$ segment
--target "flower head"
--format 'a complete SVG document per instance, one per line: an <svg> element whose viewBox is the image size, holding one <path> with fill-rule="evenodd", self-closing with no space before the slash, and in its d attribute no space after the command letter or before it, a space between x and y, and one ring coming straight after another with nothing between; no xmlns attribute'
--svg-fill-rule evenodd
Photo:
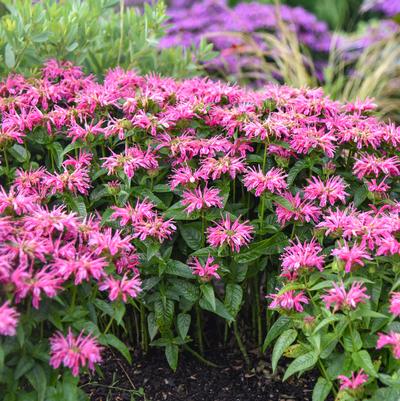
<svg viewBox="0 0 400 401"><path fill-rule="evenodd" d="M397 317L400 316L400 292L393 292L391 296L390 303L389 311L395 316Z"/></svg>
<svg viewBox="0 0 400 401"><path fill-rule="evenodd" d="M207 231L208 235L208 243L213 247L219 247L225 244L229 246L232 251L239 252L241 247L248 244L252 238L252 234L254 230L247 220L240 224L239 218L238 218L232 222L230 216L228 215L224 218L213 227L209 227Z"/></svg>
<svg viewBox="0 0 400 401"><path fill-rule="evenodd" d="M285 180L287 176L282 169L278 168L273 168L269 170L265 175L260 168L260 166L258 170L255 168L250 168L245 175L243 181L244 185L249 191L255 189L255 195L259 196L267 190L273 193L280 193L287 188L287 184Z"/></svg>
<svg viewBox="0 0 400 401"><path fill-rule="evenodd" d="M377 343L377 349L380 349L386 346L390 346L392 349L393 354L396 359L400 359L400 333L399 333L392 331L388 334L380 333L378 335L379 337Z"/></svg>
<svg viewBox="0 0 400 401"><path fill-rule="evenodd" d="M221 278L217 272L219 265L214 262L214 258L209 255L204 265L200 262L198 258L194 257L189 264L192 270L192 273L200 277L201 281L207 282L211 280L213 276L216 280Z"/></svg>
<svg viewBox="0 0 400 401"><path fill-rule="evenodd" d="M311 270L315 268L321 271L323 270L324 257L318 254L322 251L322 248L314 239L310 242L300 243L300 241L295 242L291 241L291 245L285 248L285 251L281 258L282 260L282 276L292 280L296 279L300 270Z"/></svg>
<svg viewBox="0 0 400 401"><path fill-rule="evenodd" d="M343 283L339 284L333 283L333 289L328 290L326 294L321 296L321 298L325 303L328 310L333 304L334 306L333 310L336 311L340 309L342 310L355 309L359 303L365 303L366 300L370 298L366 293L367 289L363 285L361 282L353 282L349 291L347 293Z"/></svg>
<svg viewBox="0 0 400 401"><path fill-rule="evenodd" d="M292 311L303 312L304 308L303 309L303 304L308 304L309 302L308 298L307 298L302 290L297 293L293 290L289 290L282 293L268 295L267 298L271 298L273 300L269 306L270 309L283 309L288 311Z"/></svg>
<svg viewBox="0 0 400 401"><path fill-rule="evenodd" d="M19 314L15 309L16 308L11 307L9 302L7 300L0 308L0 335L7 336L16 336L16 329L18 324Z"/></svg>
<svg viewBox="0 0 400 401"><path fill-rule="evenodd" d="M84 336L83 331L76 337L72 332L70 328L66 337L65 338L61 332L57 332L50 340L51 355L50 364L56 370L61 364L71 369L73 376L78 376L80 367L87 367L91 370L94 370L95 363L101 362L101 351L102 349L95 338L90 335Z"/></svg>
<svg viewBox="0 0 400 401"><path fill-rule="evenodd" d="M185 211L189 214L196 210L201 210L207 208L213 207L223 208L222 198L220 195L220 190L216 188L208 188L206 187L202 190L201 188L197 188L193 190L187 190L183 192L182 197L183 198L181 202L183 206L186 206Z"/></svg>
<svg viewBox="0 0 400 401"><path fill-rule="evenodd" d="M349 377L342 375L338 376L338 378L340 382L340 390L355 390L362 386L368 380L368 376L364 372L362 368L358 373L352 372L351 377Z"/></svg>

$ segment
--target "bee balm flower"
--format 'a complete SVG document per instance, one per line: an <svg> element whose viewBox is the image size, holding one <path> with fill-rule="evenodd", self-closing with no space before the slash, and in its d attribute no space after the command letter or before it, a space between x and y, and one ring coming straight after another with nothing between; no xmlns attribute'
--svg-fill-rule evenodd
<svg viewBox="0 0 400 401"><path fill-rule="evenodd" d="M342 375L338 376L338 378L340 381L340 390L353 390L357 389L363 385L368 379L368 375L364 374L364 372L362 368L358 373L352 372L352 373L350 378L346 376Z"/></svg>
<svg viewBox="0 0 400 401"><path fill-rule="evenodd" d="M217 279L220 279L220 275L216 272L219 267L218 263L213 264L214 260L214 258L210 256L208 256L208 257L205 264L203 266L200 262L196 256L189 264L189 265L192 269L192 273L200 277L201 281L207 282L211 280L213 276Z"/></svg>
<svg viewBox="0 0 400 401"><path fill-rule="evenodd" d="M7 336L16 336L16 329L18 322L19 314L14 308L9 306L10 304L7 300L0 308L0 335Z"/></svg>
<svg viewBox="0 0 400 401"><path fill-rule="evenodd" d="M253 228L251 225L249 225L247 220L242 223L239 222L239 218L232 222L229 215L224 219L224 218L214 227L209 227L207 231L208 233L208 241L211 246L216 248L224 245L224 244L228 245L231 249L233 251L239 252L241 247L248 244L252 238Z"/></svg>
<svg viewBox="0 0 400 401"><path fill-rule="evenodd" d="M95 363L101 362L101 351L102 349L95 338L90 335L86 336L81 332L78 337L74 336L70 328L66 337L65 338L61 332L57 332L50 340L51 355L50 364L56 370L61 364L71 369L73 376L78 376L80 367L87 367L93 371Z"/></svg>

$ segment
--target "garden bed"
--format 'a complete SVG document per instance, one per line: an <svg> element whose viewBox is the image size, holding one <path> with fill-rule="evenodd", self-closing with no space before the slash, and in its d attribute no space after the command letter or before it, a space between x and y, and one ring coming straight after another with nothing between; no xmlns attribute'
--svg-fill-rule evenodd
<svg viewBox="0 0 400 401"><path fill-rule="evenodd" d="M202 363L189 353L182 353L178 369L173 374L166 361L163 352L153 349L146 355L142 355L138 352L134 354L134 363L130 365L116 353L110 352L104 355L104 360L101 366L104 377L97 375L85 379L83 386L91 401L128 401L132 399L136 401L148 400L155 401L202 401L206 400L221 401L247 401L251 400L286 401L311 401L312 390L316 380L315 375L309 374L299 379L293 377L286 382L282 383L284 368L278 367L277 373L273 375L269 358L257 357L257 350L249 353L252 364L251 368L247 369L240 354L232 347L210 349L206 357L212 361L219 364L220 368L213 368Z"/></svg>

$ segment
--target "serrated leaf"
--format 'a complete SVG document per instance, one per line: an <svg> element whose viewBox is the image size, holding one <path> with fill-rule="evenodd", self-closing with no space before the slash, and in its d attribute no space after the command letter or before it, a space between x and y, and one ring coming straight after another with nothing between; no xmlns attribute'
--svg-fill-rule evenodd
<svg viewBox="0 0 400 401"><path fill-rule="evenodd" d="M294 342L297 337L297 331L293 329L289 329L289 330L284 331L279 337L275 344L275 345L273 349L271 362L272 366L273 372L275 372L277 365L278 362L281 357L288 347Z"/></svg>
<svg viewBox="0 0 400 401"><path fill-rule="evenodd" d="M165 353L167 361L169 365L173 371L176 371L178 363L178 359L179 349L177 345L173 344L168 344L165 348Z"/></svg>
<svg viewBox="0 0 400 401"><path fill-rule="evenodd" d="M332 388L332 383L324 378L323 377L319 377L315 385L312 395L312 401L325 401L329 394Z"/></svg>
<svg viewBox="0 0 400 401"><path fill-rule="evenodd" d="M216 310L216 300L214 292L214 290L211 284L202 284L200 288L203 295L205 301L207 301L210 305L213 312L217 311Z"/></svg>
<svg viewBox="0 0 400 401"><path fill-rule="evenodd" d="M301 371L305 371L313 367L318 361L318 355L313 351L311 351L306 354L302 355L294 360L288 367L286 371L284 376L283 381L285 381L291 376L296 373Z"/></svg>
<svg viewBox="0 0 400 401"><path fill-rule="evenodd" d="M177 317L177 329L180 336L183 340L185 339L189 330L191 322L191 317L189 314L179 313Z"/></svg>
<svg viewBox="0 0 400 401"><path fill-rule="evenodd" d="M120 352L129 363L133 363L132 362L131 356L129 350L125 344L115 336L112 334L102 334L100 337L100 342L105 345L109 345L111 346Z"/></svg>
<svg viewBox="0 0 400 401"><path fill-rule="evenodd" d="M280 316L275 322L272 326L268 332L263 345L262 351L265 352L269 344L276 338L284 331L288 328L291 322L290 318L289 318L285 316Z"/></svg>
<svg viewBox="0 0 400 401"><path fill-rule="evenodd" d="M166 270L165 268L165 273L185 278L192 279L194 278L192 271L189 266L179 261L170 259L169 261L168 259Z"/></svg>
<svg viewBox="0 0 400 401"><path fill-rule="evenodd" d="M243 291L240 285L236 284L229 283L226 287L225 299L224 303L230 313L235 317L239 311L242 301L243 295Z"/></svg>
<svg viewBox="0 0 400 401"><path fill-rule="evenodd" d="M351 355L354 362L357 366L358 367L364 369L366 373L370 375L371 376L376 377L377 373L373 363L370 356L368 352L364 350L363 350L356 352Z"/></svg>
<svg viewBox="0 0 400 401"><path fill-rule="evenodd" d="M238 254L235 255L235 261L239 263L249 263L257 259L262 256L276 254L280 253L283 249L288 243L288 239L286 235L282 232L278 232L269 238L258 242L252 243L244 250Z"/></svg>
<svg viewBox="0 0 400 401"><path fill-rule="evenodd" d="M16 62L15 58L15 54L13 49L11 45L8 42L5 47L5 52L4 57L6 66L11 69L14 68Z"/></svg>
<svg viewBox="0 0 400 401"><path fill-rule="evenodd" d="M40 401L44 401L46 393L47 385L47 378L44 369L38 364L36 364L34 369L31 369L27 374L26 372L25 376L29 381L32 386L35 390L37 394L37 400Z"/></svg>
<svg viewBox="0 0 400 401"><path fill-rule="evenodd" d="M158 327L156 321L155 314L152 312L148 314L147 318L148 330L151 342L154 339L158 331Z"/></svg>
<svg viewBox="0 0 400 401"><path fill-rule="evenodd" d="M200 222L192 222L194 223L190 223L181 225L179 229L182 236L182 237L188 246L193 250L197 250L201 248L202 242L202 226Z"/></svg>
<svg viewBox="0 0 400 401"><path fill-rule="evenodd" d="M214 313L228 321L231 322L234 320L233 316L232 316L222 302L218 299L216 299L216 306L215 311L213 310L212 309L208 302L206 302L202 297L199 302L200 307L203 309Z"/></svg>

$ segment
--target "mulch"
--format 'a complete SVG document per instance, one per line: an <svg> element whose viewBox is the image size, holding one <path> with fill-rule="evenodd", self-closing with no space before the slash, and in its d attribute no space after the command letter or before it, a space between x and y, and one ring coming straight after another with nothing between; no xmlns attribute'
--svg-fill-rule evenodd
<svg viewBox="0 0 400 401"><path fill-rule="evenodd" d="M106 352L101 368L103 377L98 374L85 378L82 383L82 387L89 396L91 401L259 401L312 401L312 390L317 376L312 371L299 378L295 376L282 383L284 369L281 365L273 375L268 355L259 357L256 351L250 352L251 362L251 367L247 369L239 352L233 347L226 349L221 347L207 352L206 358L220 366L219 368L213 368L202 363L190 353L181 352L178 369L175 373L169 368L162 351L158 349L151 349L148 354L143 355L138 352L133 352L133 362L130 366L119 354L112 352Z"/></svg>

